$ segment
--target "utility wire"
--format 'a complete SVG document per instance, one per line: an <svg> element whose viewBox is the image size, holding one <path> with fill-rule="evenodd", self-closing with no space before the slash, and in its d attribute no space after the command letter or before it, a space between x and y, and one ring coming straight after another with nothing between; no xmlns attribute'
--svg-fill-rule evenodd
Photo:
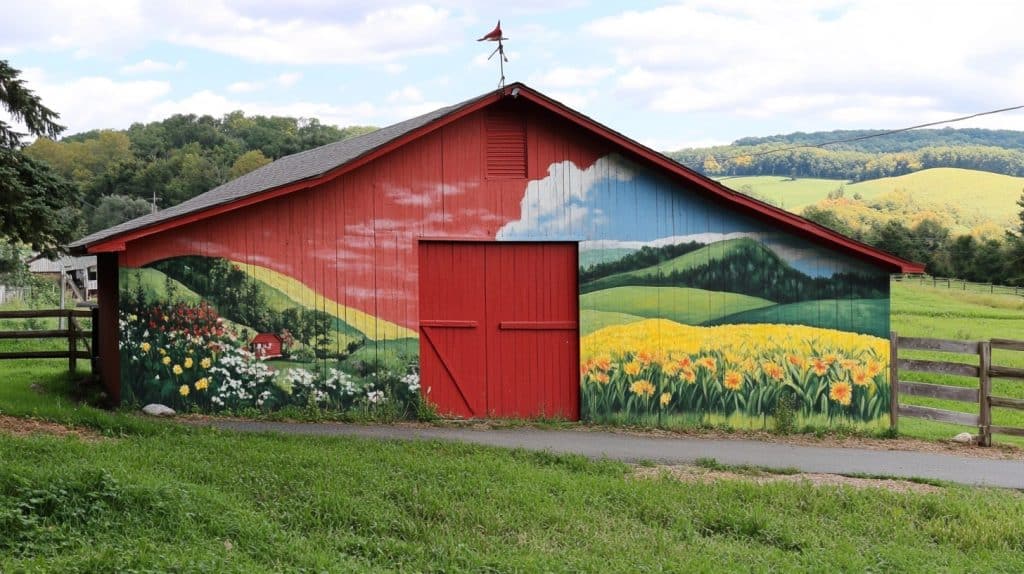
<svg viewBox="0 0 1024 574"><path fill-rule="evenodd" d="M742 157L754 157L798 149L813 148L822 148L826 146L853 142L900 133L923 128L963 121L979 117L1024 109L1024 104L1010 107L987 111L945 120L920 124L912 126L849 138L833 140L815 144L799 144L776 149L749 153L740 153L735 155L719 158L715 161L727 161Z"/></svg>

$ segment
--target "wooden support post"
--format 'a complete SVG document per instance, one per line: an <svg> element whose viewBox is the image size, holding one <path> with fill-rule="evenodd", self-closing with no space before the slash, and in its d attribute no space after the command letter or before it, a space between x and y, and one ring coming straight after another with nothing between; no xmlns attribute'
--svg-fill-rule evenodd
<svg viewBox="0 0 1024 574"><path fill-rule="evenodd" d="M899 381L897 361L898 357L898 334L891 331L890 339L890 429L898 432L899 400Z"/></svg>
<svg viewBox="0 0 1024 574"><path fill-rule="evenodd" d="M99 310L98 306L93 306L91 309L91 343L90 347L91 353L90 362L91 370L94 376L99 376L99 367L98 363L99 351L100 331Z"/></svg>
<svg viewBox="0 0 1024 574"><path fill-rule="evenodd" d="M72 375L76 374L77 364L77 350L76 325L69 312L65 318L67 324L69 359L69 370Z"/></svg>
<svg viewBox="0 0 1024 574"><path fill-rule="evenodd" d="M983 446L991 446L991 380L990 376L991 362L991 342L982 340L979 344L979 354L980 358L979 369L979 380L980 384L979 403L980 407L979 418L979 434L978 445Z"/></svg>

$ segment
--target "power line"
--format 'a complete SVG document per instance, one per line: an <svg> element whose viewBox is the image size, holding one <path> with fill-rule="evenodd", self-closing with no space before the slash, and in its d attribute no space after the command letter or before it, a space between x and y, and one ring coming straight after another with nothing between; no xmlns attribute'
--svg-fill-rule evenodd
<svg viewBox="0 0 1024 574"><path fill-rule="evenodd" d="M754 157L798 149L813 148L822 148L826 146L859 141L910 131L923 128L963 121L979 117L1024 109L1024 105L1017 105L973 114L945 120L925 123L912 126L849 138L833 140L815 144L799 144L776 149L749 153L743 153L715 159L719 161L727 161L742 157Z"/></svg>

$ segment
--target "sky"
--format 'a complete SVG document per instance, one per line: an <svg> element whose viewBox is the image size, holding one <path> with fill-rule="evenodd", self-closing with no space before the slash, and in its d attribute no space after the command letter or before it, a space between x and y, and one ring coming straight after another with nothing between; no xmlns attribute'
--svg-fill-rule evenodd
<svg viewBox="0 0 1024 574"><path fill-rule="evenodd" d="M495 45L476 41L500 19L507 41L506 81L520 81L659 151L726 143L741 137L836 129L891 129L1024 103L1024 42L1020 29L1024 4L1011 1L882 1L846 0L619 2L529 0L416 2L400 0L206 0L194 2L32 0L7 4L0 27L0 57L14 65L47 105L60 113L69 133L159 120L177 112L220 115L233 111L317 118L336 125L386 125L496 89L499 77L497 62L486 58ZM956 127L1024 129L1024 110L959 123Z"/></svg>

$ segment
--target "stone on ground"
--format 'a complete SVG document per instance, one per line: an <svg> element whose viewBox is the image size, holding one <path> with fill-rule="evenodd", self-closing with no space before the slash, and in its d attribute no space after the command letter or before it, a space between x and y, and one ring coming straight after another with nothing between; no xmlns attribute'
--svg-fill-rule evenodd
<svg viewBox="0 0 1024 574"><path fill-rule="evenodd" d="M173 416L176 414L174 410L162 404L152 403L143 407L142 412L148 415L161 417L166 416Z"/></svg>

